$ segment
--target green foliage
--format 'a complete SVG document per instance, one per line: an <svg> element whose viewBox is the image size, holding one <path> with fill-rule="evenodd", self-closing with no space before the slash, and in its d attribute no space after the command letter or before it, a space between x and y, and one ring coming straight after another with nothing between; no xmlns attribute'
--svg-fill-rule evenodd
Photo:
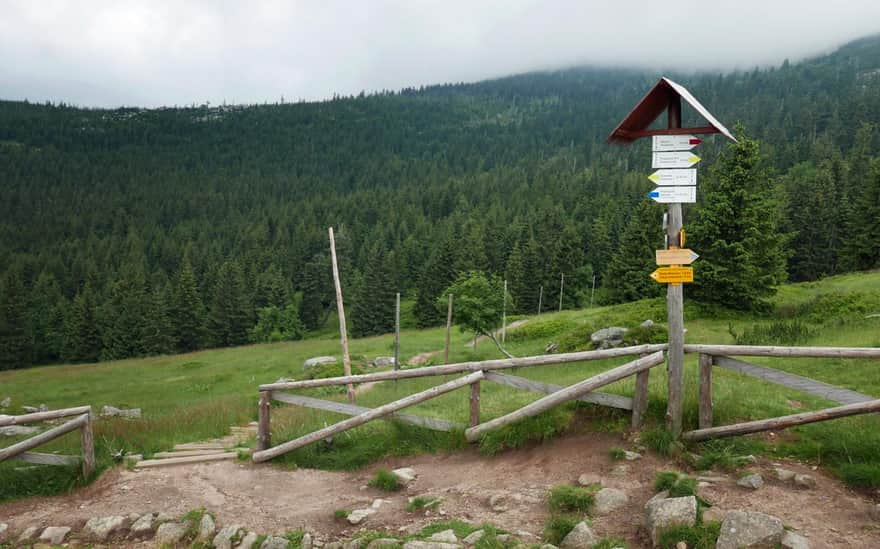
<svg viewBox="0 0 880 549"><path fill-rule="evenodd" d="M641 434L640 439L643 444L663 456L670 456L675 452L678 444L671 432L664 428L660 427L653 427L644 430Z"/></svg>
<svg viewBox="0 0 880 549"><path fill-rule="evenodd" d="M248 341L248 330L253 324L251 305L247 297L244 278L241 269L235 261L227 261L222 264L218 273L213 291L213 297L208 314L209 336L216 345L224 346L240 345Z"/></svg>
<svg viewBox="0 0 880 549"><path fill-rule="evenodd" d="M775 286L785 280L785 260L784 239L777 227L778 216L768 172L764 166L759 143L745 135L740 124L736 129L738 142L725 150L701 183L701 206L688 232L688 245L699 251L701 258L695 265L695 281L692 292L697 299L735 309L757 309L775 292Z"/></svg>
<svg viewBox="0 0 880 549"><path fill-rule="evenodd" d="M302 339L304 332L304 328L299 318L299 312L294 304L289 304L282 308L272 305L259 309L257 323L248 331L248 339L252 342L269 342L288 341Z"/></svg>
<svg viewBox="0 0 880 549"><path fill-rule="evenodd" d="M101 352L101 341L96 318L96 310L90 285L86 284L82 291L74 299L67 320L64 343L63 358L71 362L96 362Z"/></svg>
<svg viewBox="0 0 880 549"><path fill-rule="evenodd" d="M420 530L418 536L423 538L427 538L434 534L451 529L459 539L463 539L473 532L481 528L470 523L454 519L452 520L442 521L431 523Z"/></svg>
<svg viewBox="0 0 880 549"><path fill-rule="evenodd" d="M20 273L11 270L0 282L0 370L17 368L25 366L30 363L32 352L26 329L27 323L27 296Z"/></svg>
<svg viewBox="0 0 880 549"><path fill-rule="evenodd" d="M880 488L880 464L874 463L843 463L838 465L834 468L842 480L850 486L873 490Z"/></svg>
<svg viewBox="0 0 880 549"><path fill-rule="evenodd" d="M613 460L620 460L624 459L625 455L625 449L614 447L609 450L609 457Z"/></svg>
<svg viewBox="0 0 880 549"><path fill-rule="evenodd" d="M338 509L334 511L334 518L338 520L345 520L351 513L351 511L346 509Z"/></svg>
<svg viewBox="0 0 880 549"><path fill-rule="evenodd" d="M655 250L662 249L664 244L662 222L663 207L650 199L643 199L629 220L620 239L620 244L612 256L603 279L607 300L612 303L618 303L636 300L659 295L664 286L655 282L649 275L656 269L654 254Z"/></svg>
<svg viewBox="0 0 880 549"><path fill-rule="evenodd" d="M203 304L192 267L187 255L184 260L178 273L170 310L172 327L176 350L183 352L195 350L203 344L204 334Z"/></svg>
<svg viewBox="0 0 880 549"><path fill-rule="evenodd" d="M556 546L560 545L562 541L581 520L570 516L562 515L551 515L545 523L543 534L543 538L545 542Z"/></svg>
<svg viewBox="0 0 880 549"><path fill-rule="evenodd" d="M737 345L784 345L791 346L805 343L815 335L815 331L799 319L792 320L781 320L763 324L754 323L746 326L742 333L738 333L730 326L729 331Z"/></svg>
<svg viewBox="0 0 880 549"><path fill-rule="evenodd" d="M432 509L438 507L442 501L440 498L434 498L418 496L409 500L406 509L411 513L427 509Z"/></svg>
<svg viewBox="0 0 880 549"><path fill-rule="evenodd" d="M298 549L302 547L302 541L306 532L301 529L297 529L286 533L282 536L290 542L289 549Z"/></svg>
<svg viewBox="0 0 880 549"><path fill-rule="evenodd" d="M389 492L401 490L402 486L398 478L390 471L386 469L378 469L374 476L369 482L369 486Z"/></svg>
<svg viewBox="0 0 880 549"><path fill-rule="evenodd" d="M714 549L716 545L717 539L720 535L721 523L713 521L714 522L701 523L694 526L677 526L666 528L661 531L658 547L665 549L675 549L678 542L683 541L686 543L688 548L699 549Z"/></svg>
<svg viewBox="0 0 880 549"><path fill-rule="evenodd" d="M570 423L573 416L573 408L569 406L558 406L541 414L523 419L505 427L485 433L480 439L479 444L480 453L484 455L494 455L506 449L513 449L518 448L531 441L542 441L551 439L566 429Z"/></svg>
<svg viewBox="0 0 880 549"><path fill-rule="evenodd" d="M395 294L395 286L388 265L388 255L382 246L377 243L369 251L369 255L365 268L363 283L354 303L352 314L352 336L359 337L392 332L394 328Z"/></svg>
<svg viewBox="0 0 880 549"><path fill-rule="evenodd" d="M612 549L619 548L626 549L628 545L626 541L619 538L612 538L604 537L597 543L593 545L591 549Z"/></svg>
<svg viewBox="0 0 880 549"><path fill-rule="evenodd" d="M486 335L490 335L500 326L504 301L504 287L503 282L499 277L476 271L469 271L461 276L443 292L444 296L454 294L454 315L453 320L461 329ZM447 300L442 296L438 301L437 307L443 306Z"/></svg>
<svg viewBox="0 0 880 549"><path fill-rule="evenodd" d="M697 470L707 470L714 467L727 471L735 471L743 465L743 456L762 452L766 450L765 444L746 438L736 438L734 439L720 439L712 440L702 443L699 448L700 456L693 465Z"/></svg>
<svg viewBox="0 0 880 549"><path fill-rule="evenodd" d="M559 485L554 487L550 491L548 501L551 510L556 512L588 514L594 503L594 497L592 491L585 488L567 485Z"/></svg>
<svg viewBox="0 0 880 549"><path fill-rule="evenodd" d="M658 492L671 489L679 479L679 473L668 471L660 471L655 476L654 487L654 491Z"/></svg>
<svg viewBox="0 0 880 549"><path fill-rule="evenodd" d="M662 471L657 473L655 477L654 488L655 492L659 492L665 490L669 490L670 497L677 497L696 496L696 479L691 477L673 472L666 471Z"/></svg>

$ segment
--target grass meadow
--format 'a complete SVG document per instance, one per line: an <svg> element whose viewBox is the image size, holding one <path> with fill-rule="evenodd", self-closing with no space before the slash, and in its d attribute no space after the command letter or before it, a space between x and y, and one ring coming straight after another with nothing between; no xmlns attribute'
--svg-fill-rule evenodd
<svg viewBox="0 0 880 549"><path fill-rule="evenodd" d="M96 451L101 468L112 466L119 453L149 454L170 449L174 444L224 436L231 425L256 420L258 385L281 377L303 379L302 362L313 355L340 355L338 339L330 330L308 340L202 351L194 353L94 364L46 366L0 373L0 397L12 396L14 414L20 406L45 404L52 408L89 404L98 411L102 405L143 408L143 420L99 420L95 426ZM783 286L764 314L746 314L697 306L686 301L685 320L687 343L716 343L880 347L880 300L880 272L848 274L816 282ZM798 427L774 437L756 435L692 445L691 450L706 457L705 467L740 452L794 457L829 468L853 487L880 488L880 424L873 414ZM557 343L561 351L590 349L589 333L612 324L631 328L627 343L665 342L665 299L655 299L615 306L544 314L507 335L507 347L515 356L541 355L549 341ZM287 466L354 469L388 456L454 450L466 444L461 432L439 433L391 421L376 421L338 435L329 443L319 443L280 457L275 461ZM721 369L714 370L715 425L764 418L832 406L830 402ZM480 442L480 451L490 454L549 438L572 429L623 431L629 426L629 413L587 404L571 403L485 436ZM880 398L880 359L792 359L751 357L746 360L803 375ZM72 468L23 467L21 462L0 463L0 501L36 494L54 494L89 481ZM343 416L275 403L272 414L273 440L276 444L340 420ZM520 369L511 374L566 386L628 361L624 358ZM670 449L662 429L666 403L665 369L661 366L651 370L650 395L644 439L662 451ZM483 421L505 414L542 396L483 381L481 399ZM378 384L358 396L358 405L375 407L453 378L421 378ZM466 423L468 419L468 390L461 389L410 408L406 412ZM401 359L443 348L443 328L423 330L405 329L401 334ZM450 360L454 362L502 357L490 341L481 343L476 351L466 346L472 335L454 329ZM352 361L361 368L372 357L392 354L392 335L351 340ZM697 356L686 355L685 429L697 427ZM79 454L79 436L75 432L37 450ZM328 387L301 392L307 395L344 400L344 388ZM634 379L629 377L602 390L631 396ZM659 324L652 329L640 329L639 324L648 318ZM430 363L442 361L442 352Z"/></svg>

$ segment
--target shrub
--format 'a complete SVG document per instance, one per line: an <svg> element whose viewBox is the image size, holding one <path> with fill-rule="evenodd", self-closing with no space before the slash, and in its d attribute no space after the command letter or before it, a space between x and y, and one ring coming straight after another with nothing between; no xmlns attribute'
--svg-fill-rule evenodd
<svg viewBox="0 0 880 549"><path fill-rule="evenodd" d="M350 510L344 509L338 509L334 511L334 518L338 520L343 520L347 519L351 512Z"/></svg>
<svg viewBox="0 0 880 549"><path fill-rule="evenodd" d="M665 549L674 549L679 541L684 541L689 549L714 549L720 532L721 523L712 521L714 522L703 523L692 526L677 526L664 529L661 532L658 547Z"/></svg>
<svg viewBox="0 0 880 549"><path fill-rule="evenodd" d="M560 485L551 489L549 497L549 503L551 510L559 512L575 512L588 513L594 502L593 494L588 490L584 488L567 485Z"/></svg>
<svg viewBox="0 0 880 549"><path fill-rule="evenodd" d="M419 497L412 498L408 503L407 510L410 513L426 509L436 508L441 502L441 498Z"/></svg>
<svg viewBox="0 0 880 549"><path fill-rule="evenodd" d="M546 521L543 533L544 540L548 543L556 546L560 545L562 541L574 528L578 524L579 520L569 516L552 516Z"/></svg>
<svg viewBox="0 0 880 549"><path fill-rule="evenodd" d="M626 454L625 450L615 447L609 450L609 455L612 460L623 460Z"/></svg>
<svg viewBox="0 0 880 549"><path fill-rule="evenodd" d="M400 490L402 487L397 476L386 469L379 469L369 483L369 486L390 492Z"/></svg>
<svg viewBox="0 0 880 549"><path fill-rule="evenodd" d="M669 431L663 428L658 427L643 431L640 438L641 442L662 456L670 456L676 450L678 443Z"/></svg>

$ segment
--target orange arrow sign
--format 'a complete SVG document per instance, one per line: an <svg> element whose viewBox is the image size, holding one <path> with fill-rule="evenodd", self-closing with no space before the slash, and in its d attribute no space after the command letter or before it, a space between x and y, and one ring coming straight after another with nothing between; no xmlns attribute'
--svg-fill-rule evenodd
<svg viewBox="0 0 880 549"><path fill-rule="evenodd" d="M672 249L656 250L656 265L688 265L694 262L700 256L689 249L683 248L685 249Z"/></svg>
<svg viewBox="0 0 880 549"><path fill-rule="evenodd" d="M660 283L688 283L693 282L693 268L689 267L661 267L650 274L651 278Z"/></svg>

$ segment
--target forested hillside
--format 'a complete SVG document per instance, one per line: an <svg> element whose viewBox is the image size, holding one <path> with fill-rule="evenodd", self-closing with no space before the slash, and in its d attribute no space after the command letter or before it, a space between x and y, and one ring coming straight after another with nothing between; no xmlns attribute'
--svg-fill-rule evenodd
<svg viewBox="0 0 880 549"><path fill-rule="evenodd" d="M350 328L355 336L391 330L395 290L413 300L420 325L436 324L443 316L435 301L462 271L479 270L506 276L518 311L535 311L540 290L558 300L561 273L565 275L564 307L583 304L595 273L600 300L621 301L661 291L646 275L654 268L651 251L662 239L659 207L643 198L651 187L648 143L626 148L606 145L605 136L660 75L632 70L581 68L535 73L472 84L445 85L311 103L103 110L0 100L0 369L57 361L91 361L295 337L323 325L334 303L326 227L336 226L344 292L351 312ZM772 198L772 230L784 236L788 278L799 281L880 264L880 132L871 125L880 119L880 36L851 43L830 55L769 69L723 75L668 75L686 85L724 123L742 122L748 135L761 143L762 181ZM726 143L716 137L701 145L701 183L721 176L709 170ZM699 217L699 206L685 209L685 226Z"/></svg>

